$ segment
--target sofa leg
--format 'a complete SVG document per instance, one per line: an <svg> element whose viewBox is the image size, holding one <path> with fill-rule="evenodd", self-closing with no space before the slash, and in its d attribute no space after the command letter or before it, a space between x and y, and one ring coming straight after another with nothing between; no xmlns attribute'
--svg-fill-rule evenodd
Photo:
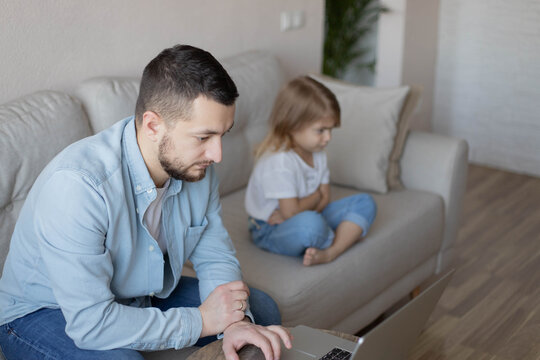
<svg viewBox="0 0 540 360"><path fill-rule="evenodd" d="M413 289L410 293L410 298L413 299L419 295L421 290L420 286L417 286L417 287Z"/></svg>

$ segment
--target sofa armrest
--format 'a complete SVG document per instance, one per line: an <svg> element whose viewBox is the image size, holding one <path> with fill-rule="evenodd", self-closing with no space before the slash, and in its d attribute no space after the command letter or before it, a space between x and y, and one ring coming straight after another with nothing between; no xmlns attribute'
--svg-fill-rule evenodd
<svg viewBox="0 0 540 360"><path fill-rule="evenodd" d="M437 272L441 272L448 267L452 257L453 244L456 239L461 220L462 205L466 186L468 162L468 143L464 140L435 134L416 131L411 131L408 136L400 163L401 169L401 177L404 188L429 191L440 195L444 201L445 216L442 247L439 253Z"/></svg>

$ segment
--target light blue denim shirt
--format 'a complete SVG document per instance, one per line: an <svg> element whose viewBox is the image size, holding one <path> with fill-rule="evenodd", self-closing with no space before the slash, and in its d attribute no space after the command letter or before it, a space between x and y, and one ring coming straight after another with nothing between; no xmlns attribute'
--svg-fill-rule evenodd
<svg viewBox="0 0 540 360"><path fill-rule="evenodd" d="M156 187L149 174L137 144L134 117L122 120L107 130L72 144L54 158L38 177L25 202L15 228L0 284L0 325L42 308L61 308L67 322L66 331L79 347L95 349L129 348L143 350L186 347L195 343L202 331L202 318L198 308L174 308L164 312L150 306L150 296L167 297L178 283L185 260L191 259L200 282L201 302L220 284L241 279L240 269L231 240L221 221L218 182L213 167L209 167L205 178L197 182L184 182L172 179L162 203L162 233L167 244L169 261L165 262L159 246L143 224L143 214L156 196Z"/></svg>

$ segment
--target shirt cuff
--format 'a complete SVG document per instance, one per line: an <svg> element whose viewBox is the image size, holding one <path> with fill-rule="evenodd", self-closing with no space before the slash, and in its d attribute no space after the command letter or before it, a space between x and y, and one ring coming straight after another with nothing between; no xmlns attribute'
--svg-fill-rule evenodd
<svg viewBox="0 0 540 360"><path fill-rule="evenodd" d="M185 312L185 316L190 320L185 324L189 324L192 326L181 326L181 339L186 339L187 341L185 343L177 345L176 349L194 345L200 337L202 330L202 315L200 311L197 307L191 308L188 307L181 310Z"/></svg>

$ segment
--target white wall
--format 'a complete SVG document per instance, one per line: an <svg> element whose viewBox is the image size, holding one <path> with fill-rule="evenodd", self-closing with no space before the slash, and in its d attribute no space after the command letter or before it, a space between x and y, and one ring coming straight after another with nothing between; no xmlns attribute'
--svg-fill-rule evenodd
<svg viewBox="0 0 540 360"><path fill-rule="evenodd" d="M441 0L438 56L433 123L435 131L467 139L470 146L470 158L473 162L540 176L540 0Z"/></svg>
<svg viewBox="0 0 540 360"><path fill-rule="evenodd" d="M413 116L411 124L412 129L429 130L433 128L431 124L437 49L437 38L439 11L439 0L381 0L382 4L386 6L390 11L381 15L378 26L377 62L375 84L379 87L406 85L420 85L423 89L421 102Z"/></svg>
<svg viewBox="0 0 540 360"><path fill-rule="evenodd" d="M435 80L435 74L437 55L439 0L408 0L406 9L405 32L404 40L402 84L417 84L423 87L422 99L417 111L412 127L417 129L426 130L432 130L432 117L434 96Z"/></svg>
<svg viewBox="0 0 540 360"><path fill-rule="evenodd" d="M324 0L213 0L93 0L89 1L69 0L0 0L0 104L31 92L44 89L51 89L71 92L79 82L90 77L103 75L140 76L145 65L163 49L179 42L205 48L218 58L253 49L270 50L279 57L290 76L309 72L320 71L322 62ZM297 31L280 32L280 12L299 10L305 11L305 26Z"/></svg>
<svg viewBox="0 0 540 360"><path fill-rule="evenodd" d="M402 84L402 71L405 30L405 13L407 0L386 0L381 3L388 8L389 12L381 14L378 23L378 39L377 54L376 75L375 84L380 87L393 86L397 86Z"/></svg>

